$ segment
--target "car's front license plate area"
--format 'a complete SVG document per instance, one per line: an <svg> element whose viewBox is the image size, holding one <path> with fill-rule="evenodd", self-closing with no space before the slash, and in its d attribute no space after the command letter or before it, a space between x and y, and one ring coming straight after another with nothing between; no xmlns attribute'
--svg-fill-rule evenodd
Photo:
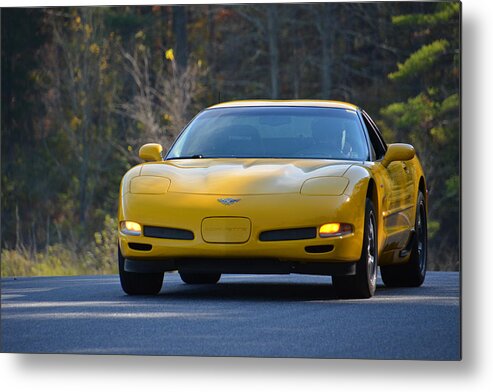
<svg viewBox="0 0 493 392"><path fill-rule="evenodd" d="M249 240L251 231L251 222L248 218L240 217L212 217L203 219L201 229L203 240L210 243L244 243Z"/></svg>

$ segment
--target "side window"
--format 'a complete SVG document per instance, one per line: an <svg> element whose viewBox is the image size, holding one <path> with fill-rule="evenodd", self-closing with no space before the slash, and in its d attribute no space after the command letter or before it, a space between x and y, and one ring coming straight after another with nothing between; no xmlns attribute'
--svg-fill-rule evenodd
<svg viewBox="0 0 493 392"><path fill-rule="evenodd" d="M376 126L366 113L362 112L362 117L365 125L367 129L371 144L375 153L376 160L382 159L385 154L386 150L386 146Z"/></svg>

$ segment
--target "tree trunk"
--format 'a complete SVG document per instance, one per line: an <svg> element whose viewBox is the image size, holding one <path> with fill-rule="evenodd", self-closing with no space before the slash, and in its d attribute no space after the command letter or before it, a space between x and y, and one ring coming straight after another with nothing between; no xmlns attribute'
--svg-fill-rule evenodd
<svg viewBox="0 0 493 392"><path fill-rule="evenodd" d="M207 51L208 78L208 83L210 91L210 99L212 103L220 102L220 93L215 82L216 78L216 64L215 25L214 16L215 10L213 5L207 5L207 30L208 34Z"/></svg>
<svg viewBox="0 0 493 392"><path fill-rule="evenodd" d="M321 79L322 83L321 88L321 99L329 99L331 94L332 84L332 55L333 35L334 27L332 24L332 16L328 7L325 3L322 8L320 26L319 31L321 39L322 60L321 69Z"/></svg>
<svg viewBox="0 0 493 392"><path fill-rule="evenodd" d="M173 14L173 32L175 39L175 46L174 50L176 62L178 66L181 70L185 69L187 65L188 53L187 30L187 19L185 6L172 6Z"/></svg>
<svg viewBox="0 0 493 392"><path fill-rule="evenodd" d="M270 61L271 85L271 99L279 99L279 59L278 36L278 26L277 21L278 15L275 4L269 4L268 7L267 17L268 17L267 23L268 25L268 41Z"/></svg>
<svg viewBox="0 0 493 392"><path fill-rule="evenodd" d="M17 251L20 247L21 242L20 233L20 222L18 205L17 203L15 209L16 228L16 233L15 248Z"/></svg>

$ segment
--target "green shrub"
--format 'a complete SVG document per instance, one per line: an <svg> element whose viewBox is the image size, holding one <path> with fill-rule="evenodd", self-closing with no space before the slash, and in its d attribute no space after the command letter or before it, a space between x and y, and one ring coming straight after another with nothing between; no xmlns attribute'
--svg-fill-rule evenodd
<svg viewBox="0 0 493 392"><path fill-rule="evenodd" d="M117 274L117 226L116 219L106 215L103 230L94 234L94 241L88 245L86 249L77 252L74 245L60 243L48 246L44 251L33 253L23 247L16 249L3 249L1 255L1 276L53 276L99 274Z"/></svg>
<svg viewBox="0 0 493 392"><path fill-rule="evenodd" d="M2 249L1 274L2 277L11 276L58 276L87 274L89 271L84 266L76 252L70 249L66 245L60 244L56 244L48 247L45 251L33 254L24 248L14 250Z"/></svg>
<svg viewBox="0 0 493 392"><path fill-rule="evenodd" d="M117 245L118 241L117 228L117 220L108 215L107 215L104 222L104 226L102 230L94 234L94 241L92 247L88 251L86 255L86 262L92 273L103 274L113 274L117 273Z"/></svg>

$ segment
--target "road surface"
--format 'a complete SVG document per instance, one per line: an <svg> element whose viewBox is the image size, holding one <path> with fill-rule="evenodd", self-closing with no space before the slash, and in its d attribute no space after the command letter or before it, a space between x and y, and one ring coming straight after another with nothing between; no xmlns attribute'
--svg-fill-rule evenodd
<svg viewBox="0 0 493 392"><path fill-rule="evenodd" d="M166 274L162 292L157 296L129 297L121 291L118 276L49 277L27 278L4 278L1 282L1 352L48 353L126 354L149 355L344 358L459 360L460 356L460 293L459 274L451 272L428 272L424 287L389 289L379 284L375 298L364 300L338 299L330 284L330 277L291 275L224 275L217 285L192 286L183 284L176 273Z"/></svg>

